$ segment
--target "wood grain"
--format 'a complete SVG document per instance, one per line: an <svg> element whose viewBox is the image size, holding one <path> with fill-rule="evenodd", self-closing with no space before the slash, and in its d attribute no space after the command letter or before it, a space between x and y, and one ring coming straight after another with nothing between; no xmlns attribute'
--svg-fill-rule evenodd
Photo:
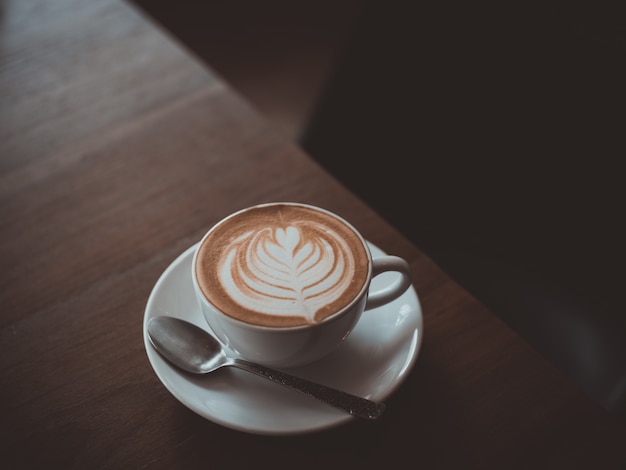
<svg viewBox="0 0 626 470"><path fill-rule="evenodd" d="M398 232L284 138L224 82L130 6L116 0L15 0L3 3L0 66L0 213L1 217L0 342L0 464L7 468L247 468L266 462L277 468L394 467L409 462L427 468L612 468L625 462L626 430L544 360ZM238 433L198 417L169 395L150 368L143 346L142 319L147 297L162 271L216 221L243 206L273 200L293 200L321 205L349 219L375 244L410 261L425 317L424 343L415 368L388 402L388 411L377 424L359 422L310 436L271 438Z"/></svg>

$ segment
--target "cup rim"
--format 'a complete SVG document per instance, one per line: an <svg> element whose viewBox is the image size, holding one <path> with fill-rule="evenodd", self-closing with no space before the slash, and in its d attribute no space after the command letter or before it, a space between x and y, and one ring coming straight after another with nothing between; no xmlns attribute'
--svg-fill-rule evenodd
<svg viewBox="0 0 626 470"><path fill-rule="evenodd" d="M257 331L282 332L288 332L317 329L335 321L354 308L367 294L372 279L373 267L373 258L367 242L360 232L349 222L344 218L337 214L321 207L306 203L298 202L287 202L277 201L257 204L238 210L224 217L210 227L197 244L192 258L192 274L193 286L197 296L223 318L237 325ZM222 311L209 301L199 285L196 275L196 266L199 249L206 239L219 225L240 214L254 209L276 205L299 206L322 212L340 221L352 230L360 241L365 250L368 260L368 272L362 287L352 300L341 309L327 317L322 322L293 326L274 326L258 325L238 319Z"/></svg>

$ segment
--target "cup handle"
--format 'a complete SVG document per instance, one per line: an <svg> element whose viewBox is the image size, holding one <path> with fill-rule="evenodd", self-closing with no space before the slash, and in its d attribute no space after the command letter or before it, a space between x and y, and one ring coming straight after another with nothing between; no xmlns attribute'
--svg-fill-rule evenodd
<svg viewBox="0 0 626 470"><path fill-rule="evenodd" d="M404 259L396 256L383 256L372 259L372 278L385 272L397 272L400 274L395 281L384 287L374 292L369 292L365 308L366 310L378 307L396 299L408 289L411 284L411 273L409 265Z"/></svg>

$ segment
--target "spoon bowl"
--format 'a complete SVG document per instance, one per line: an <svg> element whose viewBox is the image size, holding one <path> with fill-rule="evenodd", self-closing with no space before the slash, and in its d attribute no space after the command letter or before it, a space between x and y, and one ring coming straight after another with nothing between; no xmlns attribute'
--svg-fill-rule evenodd
<svg viewBox="0 0 626 470"><path fill-rule="evenodd" d="M148 336L151 343L160 354L171 363L181 369L194 374L208 374L222 367L231 366L250 372L284 386L308 395L357 417L368 419L378 419L385 409L384 403L376 402L316 383L239 358L229 356L218 340L205 330L187 321L169 316L158 316L149 320L147 327Z"/></svg>
<svg viewBox="0 0 626 470"><path fill-rule="evenodd" d="M192 323L172 317L160 316L150 320L148 324L148 334L151 342L157 351L169 361L178 367L188 372L196 374L206 374L226 365L229 359L220 343L206 331Z"/></svg>

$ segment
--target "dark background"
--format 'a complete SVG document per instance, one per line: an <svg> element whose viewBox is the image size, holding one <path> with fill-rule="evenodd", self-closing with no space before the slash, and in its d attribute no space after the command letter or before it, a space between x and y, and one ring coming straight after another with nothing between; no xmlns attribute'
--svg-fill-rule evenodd
<svg viewBox="0 0 626 470"><path fill-rule="evenodd" d="M447 270L447 271L608 408L624 413L626 390L626 309L624 305L624 178L626 90L626 22L622 10L604 4L559 2L526 3L436 2L406 8L363 1L352 39L302 143L305 148Z"/></svg>
<svg viewBox="0 0 626 470"><path fill-rule="evenodd" d="M570 285L575 292L602 290L593 300L610 302L621 291L622 279L612 275L622 272L621 244L624 194L621 161L625 155L626 41L624 17L610 11L549 7L506 7L459 1L431 8L387 9L365 2L354 39L303 142L305 147L424 248L443 255L448 251L467 251L543 273L553 281Z"/></svg>

